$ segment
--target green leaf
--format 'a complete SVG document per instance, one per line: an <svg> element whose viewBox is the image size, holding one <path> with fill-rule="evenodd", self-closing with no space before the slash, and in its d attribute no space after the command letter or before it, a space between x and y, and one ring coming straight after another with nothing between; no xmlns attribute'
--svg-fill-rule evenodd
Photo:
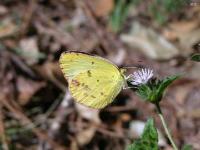
<svg viewBox="0 0 200 150"><path fill-rule="evenodd" d="M128 15L128 12L130 7L133 2L133 0L128 1L122 0L116 0L115 8L114 9L110 17L110 21L112 28L114 32L118 32L122 27L122 26Z"/></svg>
<svg viewBox="0 0 200 150"><path fill-rule="evenodd" d="M193 150L193 149L192 145L185 145L182 150Z"/></svg>
<svg viewBox="0 0 200 150"><path fill-rule="evenodd" d="M149 82L149 83L138 86L136 92L143 100L148 101L152 103L156 103L160 101L162 98L164 92L169 85L175 80L181 76L179 75L173 75L175 76L170 76L162 80L154 80Z"/></svg>
<svg viewBox="0 0 200 150"><path fill-rule="evenodd" d="M149 118L147 122L144 129L143 133L140 139L134 141L134 143L128 146L126 150L147 150L149 149L154 150L158 150L158 134L156 129L154 125L154 122L152 118Z"/></svg>
<svg viewBox="0 0 200 150"><path fill-rule="evenodd" d="M177 14L181 12L182 8L184 8L185 7L187 2L185 1L191 1L189 0L152 0L150 4L148 5L147 9L151 17L154 17L152 18L161 25L165 24L170 17L174 14Z"/></svg>
<svg viewBox="0 0 200 150"><path fill-rule="evenodd" d="M145 85L141 85L140 87L139 85L137 92L136 90L137 95L138 95L144 100L148 100L150 97L152 92L149 86Z"/></svg>
<svg viewBox="0 0 200 150"><path fill-rule="evenodd" d="M164 92L169 85L174 81L180 77L180 75L173 75L175 76L170 76L162 80L159 84L157 91L157 98L160 99L161 99Z"/></svg>
<svg viewBox="0 0 200 150"><path fill-rule="evenodd" d="M195 61L200 62L200 54L194 54L193 56L192 54L191 60Z"/></svg>

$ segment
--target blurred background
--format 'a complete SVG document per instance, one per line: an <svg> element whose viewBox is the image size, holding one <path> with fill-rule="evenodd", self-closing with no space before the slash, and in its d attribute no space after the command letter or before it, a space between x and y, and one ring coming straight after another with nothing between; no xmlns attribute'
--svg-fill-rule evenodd
<svg viewBox="0 0 200 150"><path fill-rule="evenodd" d="M68 93L66 81L59 67L58 58L63 51L73 50L80 51L101 56L110 60L119 66L128 66L141 65L154 69L155 75L162 78L166 76L180 73L184 75L169 88L161 104L170 129L179 147L187 143L193 145L195 150L200 150L200 63L189 60L192 54L200 51L200 1L194 0L101 0L0 0L0 137L0 149L7 150L110 150L122 150L140 136L147 118L154 117L159 134L159 141L160 149L167 150L172 150L153 105L142 101L130 90L123 90L112 104L102 110L93 110L75 103ZM135 70L129 70L130 74Z"/></svg>

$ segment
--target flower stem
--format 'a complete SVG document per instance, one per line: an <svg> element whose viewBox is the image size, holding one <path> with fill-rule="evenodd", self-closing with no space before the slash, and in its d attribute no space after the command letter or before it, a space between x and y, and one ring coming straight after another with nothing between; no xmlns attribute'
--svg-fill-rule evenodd
<svg viewBox="0 0 200 150"><path fill-rule="evenodd" d="M155 104L158 112L158 114L160 118L164 128L166 134L173 147L174 150L178 150L178 149L174 141L173 140L173 139L169 131L165 120L163 116L163 114L160 107L159 103L157 103Z"/></svg>

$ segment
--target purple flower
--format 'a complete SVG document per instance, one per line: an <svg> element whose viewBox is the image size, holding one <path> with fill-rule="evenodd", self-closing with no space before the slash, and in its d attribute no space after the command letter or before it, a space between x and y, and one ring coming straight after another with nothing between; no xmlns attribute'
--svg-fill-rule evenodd
<svg viewBox="0 0 200 150"><path fill-rule="evenodd" d="M133 74L129 75L129 76L128 78L131 84L137 86L144 84L146 84L153 76L153 70L151 69L144 68L146 69L142 69L134 72Z"/></svg>

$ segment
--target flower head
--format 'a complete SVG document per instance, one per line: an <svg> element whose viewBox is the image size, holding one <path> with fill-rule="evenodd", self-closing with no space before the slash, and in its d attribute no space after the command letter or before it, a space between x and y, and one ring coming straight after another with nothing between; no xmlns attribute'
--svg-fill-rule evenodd
<svg viewBox="0 0 200 150"><path fill-rule="evenodd" d="M153 70L145 68L146 69L142 69L140 70L135 72L129 76L129 80L132 85L138 86L144 84L146 84L153 76Z"/></svg>

